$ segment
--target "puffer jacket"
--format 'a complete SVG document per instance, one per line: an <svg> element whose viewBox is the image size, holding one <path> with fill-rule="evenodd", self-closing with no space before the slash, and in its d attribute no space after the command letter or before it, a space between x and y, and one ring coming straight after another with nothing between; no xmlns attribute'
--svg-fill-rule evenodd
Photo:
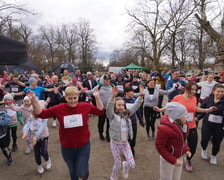
<svg viewBox="0 0 224 180"><path fill-rule="evenodd" d="M10 120L10 119L6 111L0 110L0 139L6 136L7 132L7 127Z"/></svg>
<svg viewBox="0 0 224 180"><path fill-rule="evenodd" d="M115 113L114 109L115 101L109 101L107 106L106 113L107 116L110 122L110 128L109 133L110 131L110 137L112 140L120 142L121 140L121 118L125 118L125 119L127 123L128 129L128 133L131 140L133 137L133 133L132 126L130 118L124 117L116 113ZM143 101L143 100L140 99L138 97L137 99L133 106L129 109L130 115L131 116L139 109Z"/></svg>
<svg viewBox="0 0 224 180"><path fill-rule="evenodd" d="M174 122L173 123L169 121L168 116L169 115L165 115L161 118L160 123L162 124L158 126L158 130L156 140L155 142L156 148L160 155L167 161L172 164L175 164L176 160L182 156L187 152L185 151L191 151L186 142L187 134L188 133L184 133L180 127Z"/></svg>

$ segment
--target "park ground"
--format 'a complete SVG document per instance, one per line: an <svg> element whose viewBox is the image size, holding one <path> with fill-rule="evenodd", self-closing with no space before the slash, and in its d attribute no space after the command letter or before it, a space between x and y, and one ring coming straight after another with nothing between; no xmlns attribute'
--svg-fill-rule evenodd
<svg viewBox="0 0 224 180"><path fill-rule="evenodd" d="M51 127L52 119L49 119L49 129L50 133L49 140L49 152L52 162L52 167L49 171L45 171L44 175L39 175L36 170L36 165L34 160L33 153L26 155L24 154L25 146L25 142L21 138L22 134L20 125L18 125L18 144L19 148L18 151L13 153L14 163L12 166L7 166L5 157L0 153L0 180L68 180L70 179L67 168L61 156L58 135L58 127L54 128ZM154 141L147 141L145 129L138 125L138 128L135 160L136 160L136 167L130 171L128 180L137 180L141 179L148 180L159 180L159 155L155 148ZM90 180L108 180L113 166L113 160L109 145L106 141L100 141L98 136L97 127L97 116L90 118L89 124L91 133L91 155L89 165L90 163ZM198 128L199 141L196 153L192 160L193 168L193 173L186 172L183 166L182 180L224 180L224 148L222 143L220 152L217 156L218 161L218 165L211 165L208 160L202 160L200 156L200 138L201 122ZM209 154L211 151L211 145L209 145L208 150ZM123 179L120 171L119 180ZM159 118L156 123L158 126L159 122Z"/></svg>

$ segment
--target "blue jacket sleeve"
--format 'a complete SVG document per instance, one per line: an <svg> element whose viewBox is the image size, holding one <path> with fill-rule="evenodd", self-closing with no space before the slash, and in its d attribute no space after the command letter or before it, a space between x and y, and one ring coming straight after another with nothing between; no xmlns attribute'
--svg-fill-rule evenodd
<svg viewBox="0 0 224 180"><path fill-rule="evenodd" d="M8 124L10 120L10 117L9 116L6 112L2 114L2 120L0 120L0 126L4 126Z"/></svg>
<svg viewBox="0 0 224 180"><path fill-rule="evenodd" d="M173 81L172 80L168 80L166 84L166 90L168 90L172 88L173 88Z"/></svg>

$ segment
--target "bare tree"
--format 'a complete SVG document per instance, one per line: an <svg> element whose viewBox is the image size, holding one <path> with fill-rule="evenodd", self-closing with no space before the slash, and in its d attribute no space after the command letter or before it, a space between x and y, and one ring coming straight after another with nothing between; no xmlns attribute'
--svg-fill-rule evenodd
<svg viewBox="0 0 224 180"><path fill-rule="evenodd" d="M64 42L62 46L63 46L65 51L66 51L67 61L73 63L75 63L77 47L78 45L78 41L77 28L75 24L74 24L70 26L68 25L62 25L61 33L62 33L63 38Z"/></svg>
<svg viewBox="0 0 224 180"><path fill-rule="evenodd" d="M140 0L136 9L134 10L127 10L127 14L133 19L131 24L133 29L140 27L144 29L148 34L148 38L151 42L151 51L145 53L148 59L153 62L153 68L159 70L160 66L160 59L165 48L171 43L174 38L178 28L180 28L184 23L187 18L193 13L195 6L195 1L188 0L174 1L168 0L170 1L164 0Z"/></svg>
<svg viewBox="0 0 224 180"><path fill-rule="evenodd" d="M20 21L19 17L22 17L18 15L33 14L30 10L23 8L24 5L22 4L18 4L18 2L14 3L12 3L2 0L0 0L0 34L4 34L3 35L7 34L7 28L4 28L13 22L18 21Z"/></svg>
<svg viewBox="0 0 224 180"><path fill-rule="evenodd" d="M54 67L58 60L56 56L57 51L60 47L60 43L58 41L58 35L57 37L58 30L55 30L55 28L51 26L50 28L41 27L40 30L41 43L44 47L45 49L45 53L47 60L47 61L50 66L50 67Z"/></svg>
<svg viewBox="0 0 224 180"><path fill-rule="evenodd" d="M97 50L95 37L93 31L93 29L91 29L88 21L81 19L77 24L77 35L79 39L79 46L78 48L80 56L81 62L80 66L81 64L82 71L86 72L90 70L91 70L91 61L94 60L94 56Z"/></svg>
<svg viewBox="0 0 224 180"><path fill-rule="evenodd" d="M136 60L139 59L140 59L140 66L145 67L147 63L147 67L149 67L149 64L146 62L147 56L147 51L148 53L151 49L151 43L149 41L149 37L148 39L147 33L144 29L140 29L134 30L134 34L131 39L131 41L129 41L127 46L130 51L130 53Z"/></svg>
<svg viewBox="0 0 224 180"><path fill-rule="evenodd" d="M211 23L212 21L211 19L209 22L207 15L207 13L210 11L206 11L206 7L208 10L208 6L207 8L209 2L211 3L212 2L208 1L203 0L203 6L201 6L201 11L199 16L199 14L195 14L195 16L200 24L202 29L205 30L210 37L216 44L217 47L216 52L216 63L219 63L221 69L218 70L221 71L219 70L223 71L224 69L224 17L223 15L221 21L220 19L221 28L221 32L216 31L219 29L212 27ZM220 17L221 13L221 9L218 14L215 14L214 8L212 11L216 16L214 17L213 15L213 18ZM217 0L217 3L219 6L218 2Z"/></svg>

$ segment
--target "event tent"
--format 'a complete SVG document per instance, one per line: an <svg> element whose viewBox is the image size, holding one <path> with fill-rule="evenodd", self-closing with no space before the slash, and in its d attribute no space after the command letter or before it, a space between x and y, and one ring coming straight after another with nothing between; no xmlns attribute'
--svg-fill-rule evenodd
<svg viewBox="0 0 224 180"><path fill-rule="evenodd" d="M18 65L26 62L27 60L27 56L26 47L24 43L17 41L11 39L3 36L0 36L0 65Z"/></svg>
<svg viewBox="0 0 224 180"><path fill-rule="evenodd" d="M145 68L144 67L138 66L133 63L132 63L127 66L122 68L122 70L134 70L141 71Z"/></svg>

